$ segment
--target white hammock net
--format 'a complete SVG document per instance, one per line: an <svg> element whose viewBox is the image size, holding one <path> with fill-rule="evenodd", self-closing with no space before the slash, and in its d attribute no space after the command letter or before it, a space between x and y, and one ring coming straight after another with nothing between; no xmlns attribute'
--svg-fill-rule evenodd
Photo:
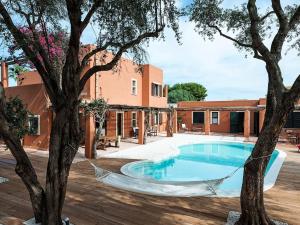
<svg viewBox="0 0 300 225"><path fill-rule="evenodd" d="M213 196L217 195L217 191L218 187L222 184L224 180L232 176L236 171L231 174L230 175L220 179L211 180L203 181L179 182L165 181L158 181L151 179L145 179L135 178L120 174L109 171L96 166L90 162L93 167L94 167L95 171L96 181L106 184L113 187L125 190L132 192L151 195L162 196L182 197L203 196Z"/></svg>
<svg viewBox="0 0 300 225"><path fill-rule="evenodd" d="M158 181L151 179L139 179L112 172L101 168L96 166L90 162L90 164L94 167L95 171L96 179L98 181L117 188L133 192L151 195L164 196L181 197L204 196L214 196L218 195L218 189L221 184L227 179L231 177L240 169L253 160L262 159L262 158L271 157L272 153L271 154L264 156L257 157L253 158L252 155L248 158L244 164L237 168L231 173L223 178L211 180L201 181L182 182L170 181Z"/></svg>
<svg viewBox="0 0 300 225"><path fill-rule="evenodd" d="M8 179L6 178L0 177L0 184L8 181Z"/></svg>

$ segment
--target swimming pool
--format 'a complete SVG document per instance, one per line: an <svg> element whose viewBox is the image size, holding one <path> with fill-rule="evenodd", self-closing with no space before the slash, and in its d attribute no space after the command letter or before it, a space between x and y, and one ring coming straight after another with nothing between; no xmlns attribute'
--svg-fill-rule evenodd
<svg viewBox="0 0 300 225"><path fill-rule="evenodd" d="M152 179L158 181L172 181L176 182L203 181L223 178L227 176L237 169L241 167L234 175L224 181L217 189L218 196L239 196L242 184L243 171L242 167L252 151L254 145L250 144L235 142L205 142L178 146L179 152L177 156L159 162L145 161L140 161L127 164L121 168L122 173L132 177L143 179ZM282 158L284 153L278 150L275 150L268 165L265 176L265 190L270 188L274 185L283 161Z"/></svg>

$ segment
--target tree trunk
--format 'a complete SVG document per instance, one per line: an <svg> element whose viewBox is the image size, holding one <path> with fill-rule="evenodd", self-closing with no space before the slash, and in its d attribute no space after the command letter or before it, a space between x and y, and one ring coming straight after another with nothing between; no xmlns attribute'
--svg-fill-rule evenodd
<svg viewBox="0 0 300 225"><path fill-rule="evenodd" d="M10 128L7 118L6 111L6 102L5 91L3 86L1 82L0 83L0 133L6 145L16 160L16 165L15 170L17 174L22 180L26 187L29 193L31 201L32 207L36 222L41 222L42 220L45 208L44 206L45 200L45 194L43 189L39 182L35 171L21 143L20 139L14 131L14 130Z"/></svg>
<svg viewBox="0 0 300 225"><path fill-rule="evenodd" d="M96 129L93 145L93 149L92 158L95 159L97 158L97 147L99 143L100 135L101 137L101 132L102 128L100 126L97 128Z"/></svg>
<svg viewBox="0 0 300 225"><path fill-rule="evenodd" d="M62 225L62 210L65 198L68 178L71 165L79 147L80 139L79 121L78 114L73 112L78 112L78 104L74 102L73 107L66 107L57 112L56 115L51 132L49 151L50 151L47 171L46 184L46 188L45 192L46 196L46 213L43 218L43 225Z"/></svg>
<svg viewBox="0 0 300 225"><path fill-rule="evenodd" d="M291 103L289 107L283 107L279 109L275 110L269 110L273 114L270 120L266 118L260 135L259 136L251 155L247 161L244 167L244 174L240 200L241 204L242 213L240 218L236 225L275 225L271 221L266 212L264 205L263 189L264 187L264 176L270 157L274 150L279 136L283 126L286 122L288 114L293 109L293 103Z"/></svg>

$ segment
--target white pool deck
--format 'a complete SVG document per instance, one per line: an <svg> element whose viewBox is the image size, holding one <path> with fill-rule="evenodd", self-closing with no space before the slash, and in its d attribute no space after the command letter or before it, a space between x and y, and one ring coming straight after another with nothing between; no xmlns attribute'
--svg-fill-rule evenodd
<svg viewBox="0 0 300 225"><path fill-rule="evenodd" d="M170 157L175 156L179 153L177 146L197 143L207 141L218 141L239 142L243 142L248 141L253 142L257 141L255 137L251 137L250 140L243 137L228 136L212 135L204 135L182 134L174 134L174 137L166 137L156 141L149 143L145 145L133 145L130 147L119 151L109 152L99 152L98 156L104 158L110 158L131 159L144 160L159 161L170 158Z"/></svg>

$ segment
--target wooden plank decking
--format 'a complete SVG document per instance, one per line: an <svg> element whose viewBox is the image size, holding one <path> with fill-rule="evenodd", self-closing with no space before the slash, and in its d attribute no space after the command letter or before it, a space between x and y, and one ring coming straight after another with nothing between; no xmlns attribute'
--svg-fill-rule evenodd
<svg viewBox="0 0 300 225"><path fill-rule="evenodd" d="M194 225L198 224L209 225L223 225L230 210L239 210L239 198L208 198L204 197L188 198L153 197L119 190L102 184L95 181L93 170L87 162L85 161L73 165L71 170L64 212L76 225L180 225ZM265 200L269 214L275 219L287 222L291 225L300 224L300 154L296 152L296 148L280 147L286 149L288 156L281 171L275 187L265 193ZM12 157L8 151L4 152L0 150L0 176L9 178L9 182L0 185L0 224L16 225L33 216L28 195L26 190L20 179L15 175ZM127 160L106 159L94 161L97 164L118 172L121 165L126 164ZM34 155L30 155L39 176L43 183L47 159Z"/></svg>

